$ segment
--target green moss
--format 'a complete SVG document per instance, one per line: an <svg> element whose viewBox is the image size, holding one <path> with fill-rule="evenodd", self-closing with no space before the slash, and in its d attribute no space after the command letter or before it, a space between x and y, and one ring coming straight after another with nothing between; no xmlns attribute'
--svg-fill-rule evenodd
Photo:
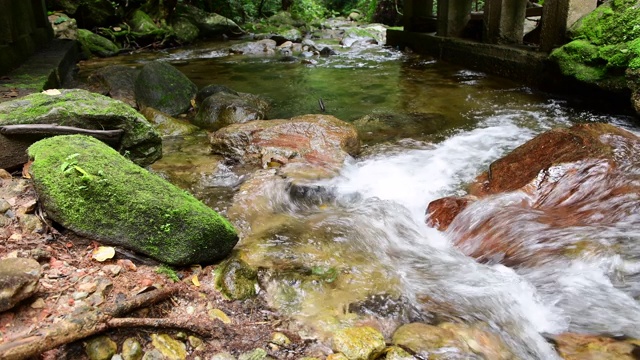
<svg viewBox="0 0 640 360"><path fill-rule="evenodd" d="M85 136L74 135L53 137L34 143L28 150L29 156L34 160L31 170L37 192L48 214L52 219L75 232L82 235L129 248L170 264L181 265L214 261L227 255L238 240L235 230L228 221L189 194L124 158L111 148L97 140Z"/></svg>
<svg viewBox="0 0 640 360"><path fill-rule="evenodd" d="M180 281L180 279L175 269L174 269L169 266L165 265L162 265L156 269L156 273L166 275L171 281L176 282Z"/></svg>
<svg viewBox="0 0 640 360"><path fill-rule="evenodd" d="M84 29L78 29L78 38L83 48L87 50L91 53L103 57L107 57L116 55L120 50L118 46L108 39Z"/></svg>
<svg viewBox="0 0 640 360"><path fill-rule="evenodd" d="M231 300L243 300L255 296L256 292L257 278L257 272L242 260L236 259L230 259L218 265L214 272L214 285L217 290L221 292L226 299Z"/></svg>

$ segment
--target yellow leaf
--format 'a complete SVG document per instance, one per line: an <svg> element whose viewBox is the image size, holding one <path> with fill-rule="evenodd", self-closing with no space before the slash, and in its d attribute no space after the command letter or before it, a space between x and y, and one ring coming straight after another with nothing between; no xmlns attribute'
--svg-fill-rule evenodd
<svg viewBox="0 0 640 360"><path fill-rule="evenodd" d="M105 246L101 246L99 247L93 251L92 258L96 260L96 261L103 262L114 257L115 255L115 250L113 247Z"/></svg>
<svg viewBox="0 0 640 360"><path fill-rule="evenodd" d="M55 95L59 95L61 94L60 90L56 89L50 89L42 91L43 94L50 95L50 96Z"/></svg>
<svg viewBox="0 0 640 360"><path fill-rule="evenodd" d="M208 314L211 319L218 319L224 323L225 324L230 324L231 322L230 318L221 310L216 308L217 309L212 309L208 311Z"/></svg>
<svg viewBox="0 0 640 360"><path fill-rule="evenodd" d="M199 287L200 285L199 279L198 279L197 275L194 275L191 280L194 286Z"/></svg>

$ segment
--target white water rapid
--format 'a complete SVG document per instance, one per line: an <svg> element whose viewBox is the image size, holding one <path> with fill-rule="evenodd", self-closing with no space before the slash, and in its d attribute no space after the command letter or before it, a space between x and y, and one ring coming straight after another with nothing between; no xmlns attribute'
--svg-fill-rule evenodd
<svg viewBox="0 0 640 360"><path fill-rule="evenodd" d="M367 158L349 163L338 178L322 185L330 187L338 194L338 203L345 207L355 234L349 240L370 251L382 262L396 269L401 275L405 294L418 308L423 297L450 305L461 319L486 321L501 334L517 356L524 359L557 359L558 355L542 334L569 331L592 331L614 335L640 336L640 306L633 296L638 294L640 263L638 245L633 246L636 255L625 259L615 257L565 263L548 263L543 266L516 271L501 265L484 265L465 255L451 245L448 234L424 226L425 207L430 201L444 196L464 194L460 186L468 183L492 161L541 132L551 127L568 125L565 111L556 104L547 104L532 112L501 110L479 121L476 128L459 132L440 143L416 149L415 142L409 150L399 145L391 151L387 149ZM624 233L637 243L640 239L638 217L627 224L618 224L618 228L609 230ZM624 285L612 283L616 275L625 277Z"/></svg>

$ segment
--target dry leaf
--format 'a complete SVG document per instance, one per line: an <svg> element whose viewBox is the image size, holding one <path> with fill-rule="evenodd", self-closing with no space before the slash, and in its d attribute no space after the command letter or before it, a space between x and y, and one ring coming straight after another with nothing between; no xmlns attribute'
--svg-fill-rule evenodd
<svg viewBox="0 0 640 360"><path fill-rule="evenodd" d="M42 91L42 93L48 95L52 96L55 95L59 95L61 94L60 90L56 89L50 89Z"/></svg>
<svg viewBox="0 0 640 360"><path fill-rule="evenodd" d="M115 255L115 250L113 247L105 246L101 246L99 247L93 251L92 258L96 260L96 261L103 262L114 257Z"/></svg>
<svg viewBox="0 0 640 360"><path fill-rule="evenodd" d="M212 309L208 311L208 314L211 319L218 319L224 323L225 324L230 324L231 322L230 318L221 310L216 308L217 309Z"/></svg>
<svg viewBox="0 0 640 360"><path fill-rule="evenodd" d="M28 162L23 165L22 173L22 177L26 179L30 179L31 177L29 171L32 164L32 162L30 159Z"/></svg>
<svg viewBox="0 0 640 360"><path fill-rule="evenodd" d="M194 275L191 279L192 283L197 287L200 287L200 283L197 275Z"/></svg>

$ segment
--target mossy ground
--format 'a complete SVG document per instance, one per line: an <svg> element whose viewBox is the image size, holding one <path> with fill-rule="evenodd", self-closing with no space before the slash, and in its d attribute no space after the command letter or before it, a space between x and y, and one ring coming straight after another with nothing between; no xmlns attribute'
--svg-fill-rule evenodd
<svg viewBox="0 0 640 360"><path fill-rule="evenodd" d="M73 135L49 138L33 144L29 149L29 156L34 160L31 170L35 185L45 208L52 219L79 234L127 247L169 264L182 265L214 261L227 255L238 240L235 230L228 221L189 194L131 162L106 145L95 139L85 136Z"/></svg>

